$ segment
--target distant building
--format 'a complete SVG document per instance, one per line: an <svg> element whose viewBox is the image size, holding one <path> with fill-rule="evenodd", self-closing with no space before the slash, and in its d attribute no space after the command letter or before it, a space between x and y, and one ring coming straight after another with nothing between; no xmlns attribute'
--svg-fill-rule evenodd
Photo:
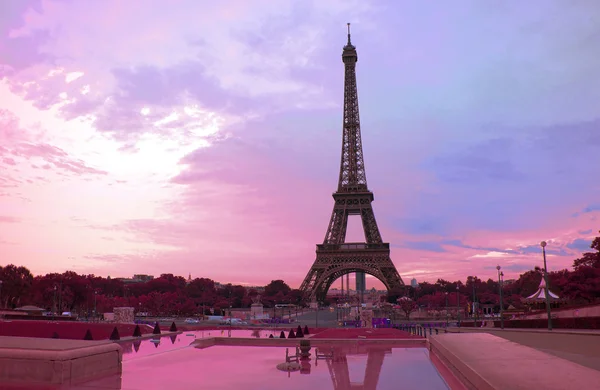
<svg viewBox="0 0 600 390"><path fill-rule="evenodd" d="M249 285L247 286L243 286L247 289L245 290L254 290L260 293L265 291L265 286L253 286Z"/></svg>
<svg viewBox="0 0 600 390"><path fill-rule="evenodd" d="M334 297L343 296L341 295L348 296L352 296L357 295L357 294L356 290L349 290L345 289L342 291L341 289L335 288L330 288L327 293L327 296Z"/></svg>
<svg viewBox="0 0 600 390"><path fill-rule="evenodd" d="M140 274L136 274L131 278L120 278L116 279L126 284L139 283L144 283L150 281L154 279L154 276L150 275Z"/></svg>
<svg viewBox="0 0 600 390"><path fill-rule="evenodd" d="M154 276L150 275L140 274L135 274L132 279L136 281L137 282L146 282L150 281L154 279Z"/></svg>
<svg viewBox="0 0 600 390"><path fill-rule="evenodd" d="M411 287L416 288L420 285L418 283L416 279L417 278L412 278L411 281Z"/></svg>
<svg viewBox="0 0 600 390"><path fill-rule="evenodd" d="M366 274L363 272L357 272L356 275L356 291L361 292L367 291L366 290Z"/></svg>

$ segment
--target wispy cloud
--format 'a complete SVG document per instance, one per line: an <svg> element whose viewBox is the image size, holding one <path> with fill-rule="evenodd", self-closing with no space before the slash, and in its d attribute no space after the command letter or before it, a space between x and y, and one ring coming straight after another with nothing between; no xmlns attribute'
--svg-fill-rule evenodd
<svg viewBox="0 0 600 390"><path fill-rule="evenodd" d="M16 223L20 222L20 219L15 217L10 216L6 216L0 215L0 223Z"/></svg>

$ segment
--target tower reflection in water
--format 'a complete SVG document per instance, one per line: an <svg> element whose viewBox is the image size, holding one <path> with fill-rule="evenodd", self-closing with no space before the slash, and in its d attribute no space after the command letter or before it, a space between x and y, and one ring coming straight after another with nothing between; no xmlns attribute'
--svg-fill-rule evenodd
<svg viewBox="0 0 600 390"><path fill-rule="evenodd" d="M376 390L378 384L382 366L386 355L392 353L392 348L388 347L368 346L354 345L352 346L345 346L319 347L313 348L314 354L314 358L310 358L310 354L302 354L298 349L296 355L286 357L287 362L298 362L301 367L299 371L301 375L310 375L313 362L316 368L320 364L326 364L333 385L333 389L338 390ZM350 371L348 363L348 356L355 355L367 356L366 368L363 381L358 383L350 381ZM287 376L291 376L290 371Z"/></svg>

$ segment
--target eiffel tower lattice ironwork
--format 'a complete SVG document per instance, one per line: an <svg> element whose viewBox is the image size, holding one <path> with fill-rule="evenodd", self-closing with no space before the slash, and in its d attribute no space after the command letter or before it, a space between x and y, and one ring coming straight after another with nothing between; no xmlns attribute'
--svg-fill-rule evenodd
<svg viewBox="0 0 600 390"><path fill-rule="evenodd" d="M333 194L334 207L323 244L317 244L316 259L300 287L306 300L323 300L332 283L341 276L351 273L366 273L378 278L389 290L405 285L390 258L389 243L384 243L377 225L372 206L374 196L367 186L360 127L358 98L355 67L358 59L356 48L352 45L350 37L350 24L348 24L348 40L343 49L342 58L345 68L343 131L340 173L337 191ZM365 243L345 243L349 215L360 215L365 237Z"/></svg>

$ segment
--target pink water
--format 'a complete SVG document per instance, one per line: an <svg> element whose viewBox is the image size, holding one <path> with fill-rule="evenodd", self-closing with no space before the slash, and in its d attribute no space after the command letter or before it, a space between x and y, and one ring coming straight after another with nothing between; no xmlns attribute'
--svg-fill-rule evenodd
<svg viewBox="0 0 600 390"><path fill-rule="evenodd" d="M439 390L449 388L429 359L428 352L425 348L400 348L377 345L333 345L333 358L315 360L315 347L311 349L310 361L302 361L302 370L288 373L276 369L277 364L285 362L286 347L213 346L202 350L189 345L195 338L183 334L172 338L162 336L159 345L144 339L136 347L130 343L123 343L124 353L123 373L121 378L114 378L110 381L91 383L77 388L116 389L193 389L294 390L307 389L330 390L348 390L362 383L362 390L413 389ZM332 347L328 347L319 353L330 353Z"/></svg>
<svg viewBox="0 0 600 390"><path fill-rule="evenodd" d="M187 332L174 336L155 337L154 339L139 340L119 343L123 350L123 361L149 355L153 355L188 347L196 338L219 337L246 338L258 337L261 338L268 338L270 334L274 334L274 337L278 337L281 331L255 330L232 330L230 331L214 330L202 331Z"/></svg>

